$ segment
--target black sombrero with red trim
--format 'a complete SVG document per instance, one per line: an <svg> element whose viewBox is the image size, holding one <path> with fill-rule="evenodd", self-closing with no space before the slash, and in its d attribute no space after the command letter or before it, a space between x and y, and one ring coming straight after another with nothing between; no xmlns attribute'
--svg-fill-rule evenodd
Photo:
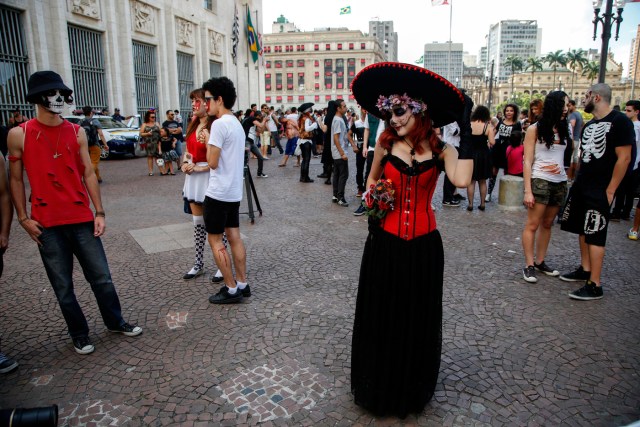
<svg viewBox="0 0 640 427"><path fill-rule="evenodd" d="M443 126L457 120L464 109L464 96L454 85L443 77L425 68L409 64L394 62L383 62L370 65L361 70L352 82L351 89L354 96L359 105L367 111L376 116L383 119L386 115L377 108L378 96L402 95L405 93L415 100L420 100L426 104L429 115L436 127Z"/></svg>

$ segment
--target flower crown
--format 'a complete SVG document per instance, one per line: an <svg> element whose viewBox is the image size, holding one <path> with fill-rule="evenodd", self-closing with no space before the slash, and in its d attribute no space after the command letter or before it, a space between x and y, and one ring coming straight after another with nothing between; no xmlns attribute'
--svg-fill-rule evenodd
<svg viewBox="0 0 640 427"><path fill-rule="evenodd" d="M382 112L385 111L391 112L394 108L398 107L407 108L407 107L411 108L413 114L417 114L427 110L427 105L420 100L414 100L405 93L403 95L393 94L387 97L380 95L376 104L378 110Z"/></svg>

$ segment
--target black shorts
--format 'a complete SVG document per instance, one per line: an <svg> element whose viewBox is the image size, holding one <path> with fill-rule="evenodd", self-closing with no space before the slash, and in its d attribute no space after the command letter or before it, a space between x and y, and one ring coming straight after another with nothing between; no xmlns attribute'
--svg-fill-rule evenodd
<svg viewBox="0 0 640 427"><path fill-rule="evenodd" d="M206 196L204 202L204 212L203 216L207 233L212 234L223 234L226 228L239 228L239 210L240 202L226 202L217 200Z"/></svg>
<svg viewBox="0 0 640 427"><path fill-rule="evenodd" d="M606 242L607 232L610 214L610 208L605 189L586 188L582 188L578 185L574 184L569 193L561 218L561 229L575 234L584 235L586 244L604 247Z"/></svg>

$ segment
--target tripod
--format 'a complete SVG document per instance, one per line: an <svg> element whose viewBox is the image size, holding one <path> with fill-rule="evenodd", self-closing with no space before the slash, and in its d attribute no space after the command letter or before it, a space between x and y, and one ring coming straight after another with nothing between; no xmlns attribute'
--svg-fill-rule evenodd
<svg viewBox="0 0 640 427"><path fill-rule="evenodd" d="M262 216L262 211L255 187L252 178L249 167L248 162L245 162L244 167L244 175L245 191L247 199L248 207L248 212L240 212L243 214L248 214L252 225L255 221L255 217L253 205L253 199L255 199L256 207L258 211L260 216Z"/></svg>

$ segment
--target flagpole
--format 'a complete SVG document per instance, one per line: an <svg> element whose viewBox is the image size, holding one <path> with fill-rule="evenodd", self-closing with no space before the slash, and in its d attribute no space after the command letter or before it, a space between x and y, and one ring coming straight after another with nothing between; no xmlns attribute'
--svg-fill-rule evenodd
<svg viewBox="0 0 640 427"><path fill-rule="evenodd" d="M449 36L448 57L447 78L451 83L451 56L452 34L452 6L453 0L450 0L449 4L450 8L450 21Z"/></svg>
<svg viewBox="0 0 640 427"><path fill-rule="evenodd" d="M251 102L251 96L250 73L250 63L249 58L250 56L249 37L248 33L246 34L247 38L246 48L247 54L246 58L247 60L247 76L248 104L246 105L250 106ZM246 6L246 12L245 16L251 17L250 16L250 11L248 3ZM248 20L245 25L248 31Z"/></svg>

